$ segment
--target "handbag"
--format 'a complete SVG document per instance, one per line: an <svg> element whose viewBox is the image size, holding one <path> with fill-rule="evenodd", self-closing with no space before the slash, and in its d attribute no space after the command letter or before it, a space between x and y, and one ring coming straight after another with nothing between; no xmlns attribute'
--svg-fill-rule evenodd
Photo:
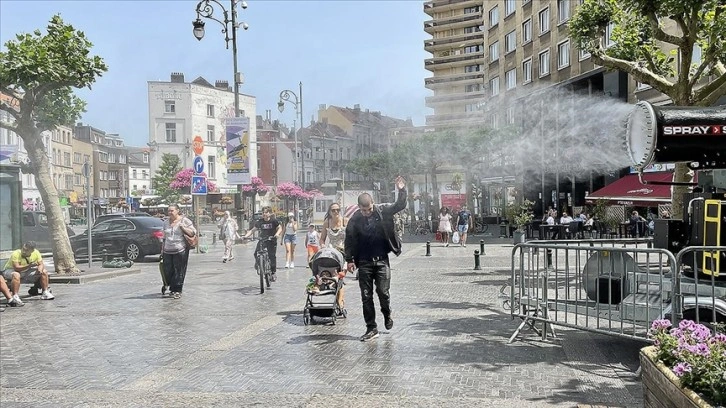
<svg viewBox="0 0 726 408"><path fill-rule="evenodd" d="M184 235L185 239L187 243L188 248L191 249L195 249L198 245L199 242L198 237L198 233L193 236L189 236L185 234Z"/></svg>

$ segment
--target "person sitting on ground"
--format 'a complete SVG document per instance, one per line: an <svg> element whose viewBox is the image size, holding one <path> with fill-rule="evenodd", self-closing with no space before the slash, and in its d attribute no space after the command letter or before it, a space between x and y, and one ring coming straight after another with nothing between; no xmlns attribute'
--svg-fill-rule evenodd
<svg viewBox="0 0 726 408"><path fill-rule="evenodd" d="M48 287L49 279L40 252L36 249L34 241L27 241L20 249L13 251L5 266L3 273L3 277L10 282L10 288L13 294L12 300L16 303L22 304L23 303L19 296L19 291L21 282L38 284L42 290L41 297L42 300L50 300L54 299L54 295L49 291Z"/></svg>
<svg viewBox="0 0 726 408"><path fill-rule="evenodd" d="M0 276L0 292L6 297L8 305L12 307L21 307L25 305L22 302L18 303L14 300L14 297L9 289L5 279L1 274ZM4 311L4 305L2 305L2 309L0 311Z"/></svg>

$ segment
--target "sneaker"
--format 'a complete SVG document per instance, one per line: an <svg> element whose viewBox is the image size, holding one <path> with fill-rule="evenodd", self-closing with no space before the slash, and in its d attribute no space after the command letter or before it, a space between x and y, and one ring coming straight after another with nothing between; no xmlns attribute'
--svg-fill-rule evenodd
<svg viewBox="0 0 726 408"><path fill-rule="evenodd" d="M274 273L271 273L270 277L270 281L272 282L276 282L277 279L276 274L277 273L272 272Z"/></svg>
<svg viewBox="0 0 726 408"><path fill-rule="evenodd" d="M222 262L225 263L227 262L227 259L223 258Z"/></svg>
<svg viewBox="0 0 726 408"><path fill-rule="evenodd" d="M36 296L40 294L40 288L36 286L32 286L28 291L29 296Z"/></svg>
<svg viewBox="0 0 726 408"><path fill-rule="evenodd" d="M385 317L385 328L388 330L392 329L392 328L394 324L393 320L390 315L389 317Z"/></svg>
<svg viewBox="0 0 726 408"><path fill-rule="evenodd" d="M55 298L55 297L50 291L46 290L41 295L41 300L51 300Z"/></svg>
<svg viewBox="0 0 726 408"><path fill-rule="evenodd" d="M445 247L449 247L449 243L447 243L446 242Z"/></svg>
<svg viewBox="0 0 726 408"><path fill-rule="evenodd" d="M179 292L173 292L172 294L172 298L175 299L180 299L181 297L181 293Z"/></svg>
<svg viewBox="0 0 726 408"><path fill-rule="evenodd" d="M290 266L289 266L291 269L294 268L294 262L290 262Z"/></svg>
<svg viewBox="0 0 726 408"><path fill-rule="evenodd" d="M11 307L20 307L24 306L24 302L20 299L18 295L16 294L8 301L8 305Z"/></svg>
<svg viewBox="0 0 726 408"><path fill-rule="evenodd" d="M230 256L228 260L229 261L231 262L235 257L234 256Z"/></svg>
<svg viewBox="0 0 726 408"><path fill-rule="evenodd" d="M362 336L361 335L360 341L365 342L376 338L380 336L377 329L373 329L368 331Z"/></svg>

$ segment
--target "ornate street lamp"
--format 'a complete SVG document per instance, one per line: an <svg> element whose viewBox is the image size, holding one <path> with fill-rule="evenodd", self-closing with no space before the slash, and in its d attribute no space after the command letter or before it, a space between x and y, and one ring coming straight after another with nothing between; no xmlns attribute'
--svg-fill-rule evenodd
<svg viewBox="0 0 726 408"><path fill-rule="evenodd" d="M196 7L197 18L192 22L193 26L193 34L197 40L201 40L205 34L203 18L209 19L217 22L222 25L222 32L225 36L225 44L227 49L229 49L229 43L232 43L234 91L234 116L238 118L240 113L239 102L239 87L242 82L242 75L238 72L237 51L237 29L241 28L246 31L250 26L246 23L237 21L237 13L236 6L239 5L243 10L248 7L246 1L230 0L230 6L229 10L225 9L221 2L217 0L201 0ZM238 184L237 188L238 194L235 195L235 205L237 209L237 219L238 225L242 226L242 217L241 200L242 186ZM214 16L215 5L220 9L223 17L221 20Z"/></svg>
<svg viewBox="0 0 726 408"><path fill-rule="evenodd" d="M290 90L283 90L280 94L280 99L278 103L278 110L282 113L284 110L285 106L284 102L289 102L295 107L296 115L299 116L299 129L303 129L303 105L302 82L299 82L299 93L297 94ZM298 148L298 143L297 130L294 134L295 154L295 164L294 181L298 183L298 155L304 154ZM302 171L301 178L303 190L305 190L305 161L303 156L302 163ZM304 148L304 140L303 142L303 150Z"/></svg>

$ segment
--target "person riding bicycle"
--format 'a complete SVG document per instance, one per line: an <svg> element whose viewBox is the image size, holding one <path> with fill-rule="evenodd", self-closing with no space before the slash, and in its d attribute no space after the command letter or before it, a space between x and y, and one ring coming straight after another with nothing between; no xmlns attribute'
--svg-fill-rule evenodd
<svg viewBox="0 0 726 408"><path fill-rule="evenodd" d="M252 229L249 230L242 238L248 238L256 231L260 231L259 235L260 245L265 245L267 249L271 267L271 280L276 282L276 240L282 235L282 225L277 219L273 217L271 207L267 206L262 208L262 219L256 221Z"/></svg>

